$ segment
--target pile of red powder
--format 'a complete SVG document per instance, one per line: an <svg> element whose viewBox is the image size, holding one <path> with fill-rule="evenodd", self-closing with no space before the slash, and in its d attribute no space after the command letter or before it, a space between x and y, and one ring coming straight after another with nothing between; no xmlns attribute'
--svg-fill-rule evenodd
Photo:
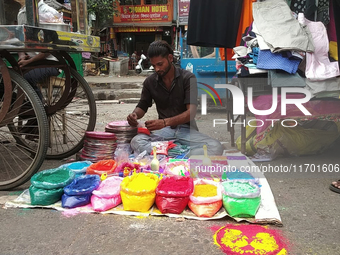
<svg viewBox="0 0 340 255"><path fill-rule="evenodd" d="M159 184L158 189L160 191L162 191L166 193L173 193L171 192L178 193L182 193L185 195L190 195L193 191L193 180L189 177L183 177L174 176L170 177L167 177L162 179Z"/></svg>

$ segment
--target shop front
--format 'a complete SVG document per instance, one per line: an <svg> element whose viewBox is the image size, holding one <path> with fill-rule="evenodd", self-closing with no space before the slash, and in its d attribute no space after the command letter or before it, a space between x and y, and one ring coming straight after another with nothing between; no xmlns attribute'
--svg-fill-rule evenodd
<svg viewBox="0 0 340 255"><path fill-rule="evenodd" d="M127 53L131 56L134 51L137 51L137 55L145 54L148 48L149 44L155 40L165 40L171 45L175 45L175 23L173 20L173 0L137 0L132 1L126 0L122 0L118 6L118 15L114 17L114 25L113 30L114 36L114 46L117 51Z"/></svg>

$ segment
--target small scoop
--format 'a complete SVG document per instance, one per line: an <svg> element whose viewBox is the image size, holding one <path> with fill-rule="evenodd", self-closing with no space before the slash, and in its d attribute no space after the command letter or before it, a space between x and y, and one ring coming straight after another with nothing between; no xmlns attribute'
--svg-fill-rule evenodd
<svg viewBox="0 0 340 255"><path fill-rule="evenodd" d="M208 156L207 151L207 146L205 145L203 145L204 155L194 155L190 156L190 159L201 160L202 160L202 164L205 165L210 165L212 164L211 160Z"/></svg>

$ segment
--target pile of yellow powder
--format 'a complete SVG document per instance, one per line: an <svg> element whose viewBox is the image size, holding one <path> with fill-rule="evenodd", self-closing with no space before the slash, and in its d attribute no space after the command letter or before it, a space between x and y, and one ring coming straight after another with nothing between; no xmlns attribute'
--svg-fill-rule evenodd
<svg viewBox="0 0 340 255"><path fill-rule="evenodd" d="M194 186L194 192L193 196L196 197L212 197L217 196L217 186L210 184L199 184Z"/></svg>
<svg viewBox="0 0 340 255"><path fill-rule="evenodd" d="M131 191L134 192L136 192L148 190L155 190L157 186L158 181L158 177L154 175L141 173L142 174L137 174L132 176L131 181L127 184L126 188Z"/></svg>

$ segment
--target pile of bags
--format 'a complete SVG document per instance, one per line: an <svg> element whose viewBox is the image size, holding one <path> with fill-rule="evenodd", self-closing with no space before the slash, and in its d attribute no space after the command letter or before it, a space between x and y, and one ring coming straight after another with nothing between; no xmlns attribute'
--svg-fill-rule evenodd
<svg viewBox="0 0 340 255"><path fill-rule="evenodd" d="M258 179L247 173L226 173L227 180L222 182L204 179L194 179L184 174L181 167L180 175L167 175L152 173L136 172L134 168L133 174L124 178L112 175L115 171L117 164L114 160L105 160L96 163L78 162L64 165L59 168L42 171L34 175L31 179L32 184L29 190L32 205L50 205L61 200L63 208L74 208L91 204L93 211L103 212L122 204L124 209L128 211L148 212L154 203L162 214L180 214L188 207L197 217L213 217L223 206L231 217L254 217L261 204L261 191L258 184Z"/></svg>

